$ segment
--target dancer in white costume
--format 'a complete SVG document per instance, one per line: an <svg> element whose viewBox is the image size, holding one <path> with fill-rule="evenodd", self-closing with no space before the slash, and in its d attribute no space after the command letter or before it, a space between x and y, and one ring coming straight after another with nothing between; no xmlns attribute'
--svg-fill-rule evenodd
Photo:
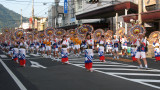
<svg viewBox="0 0 160 90"><path fill-rule="evenodd" d="M143 34L141 32L139 35L139 39L138 37L136 44L137 44L137 52L135 57L137 58L137 61L139 65L138 69L139 67L140 69L143 68L142 64L140 60L142 58L143 61L145 66L145 69L148 69L148 66L146 58L146 54L145 50L146 44L146 39L143 38Z"/></svg>
<svg viewBox="0 0 160 90"><path fill-rule="evenodd" d="M91 71L92 72L93 71L92 66L93 62L92 64L93 54L93 48L94 42L91 38L91 34L88 33L86 36L86 42L87 48L85 50L85 67L87 71Z"/></svg>
<svg viewBox="0 0 160 90"><path fill-rule="evenodd" d="M62 60L62 64L68 64L69 63L68 58L68 54L67 47L69 43L65 35L64 35L61 43L62 47L61 54L62 58L61 62Z"/></svg>
<svg viewBox="0 0 160 90"><path fill-rule="evenodd" d="M25 50L26 42L24 42L24 37L21 37L19 47L20 47L19 50L19 62L20 66L21 66L25 67L26 63L26 57L25 59L26 53L26 48Z"/></svg>
<svg viewBox="0 0 160 90"><path fill-rule="evenodd" d="M112 41L113 47L112 52L113 50L114 58L112 59L117 59L115 58L119 59L118 49L119 41L120 40L118 40L116 35L114 35L114 39Z"/></svg>
<svg viewBox="0 0 160 90"><path fill-rule="evenodd" d="M106 42L105 41L104 35L102 35L100 40L99 41L99 51L98 49L99 59L100 61L105 62L105 56L104 53L105 55L104 50L104 46Z"/></svg>

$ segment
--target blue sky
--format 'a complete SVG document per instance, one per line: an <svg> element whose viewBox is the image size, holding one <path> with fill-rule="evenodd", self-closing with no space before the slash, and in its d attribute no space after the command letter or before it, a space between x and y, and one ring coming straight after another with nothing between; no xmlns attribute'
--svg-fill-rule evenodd
<svg viewBox="0 0 160 90"><path fill-rule="evenodd" d="M20 14L21 14L21 8L22 10L22 15L26 17L30 17L32 14L32 0L0 0L0 4L1 4L7 8L16 12ZM48 13L48 10L49 6L53 4L54 6L54 1L56 0L34 0L35 3L33 4L35 5L34 8L35 8L34 11L35 16L46 17L47 17ZM61 0L60 4L63 5L64 0ZM43 4L46 3L46 5Z"/></svg>

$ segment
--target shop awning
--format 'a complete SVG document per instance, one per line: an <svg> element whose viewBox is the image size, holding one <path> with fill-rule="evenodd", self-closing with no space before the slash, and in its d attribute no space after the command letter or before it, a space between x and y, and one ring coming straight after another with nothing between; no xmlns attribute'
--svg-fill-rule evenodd
<svg viewBox="0 0 160 90"><path fill-rule="evenodd" d="M95 30L96 29L103 28L108 28L109 27L108 23L83 23L85 24L89 24L93 26ZM69 26L60 27L57 29L66 29L64 30L74 29L80 26L76 25L71 25Z"/></svg>
<svg viewBox="0 0 160 90"><path fill-rule="evenodd" d="M104 18L115 17L116 13L120 14L118 15L120 16L125 14L125 9L128 9L128 14L135 13L139 12L138 11L138 5L135 4L131 2L127 1L128 2L123 2L121 3L108 6L98 9L84 13L76 15L76 19L78 20L83 19L97 19Z"/></svg>
<svg viewBox="0 0 160 90"><path fill-rule="evenodd" d="M152 10L154 11L150 11L141 13L142 15L142 21L145 22L150 22L158 20L160 20L160 10ZM132 19L137 20L138 18L138 14L131 14L129 15L123 16L124 22L130 23L130 19Z"/></svg>
<svg viewBox="0 0 160 90"><path fill-rule="evenodd" d="M65 29L66 30L73 29L77 28L77 24L73 25L72 25L60 27L57 29Z"/></svg>

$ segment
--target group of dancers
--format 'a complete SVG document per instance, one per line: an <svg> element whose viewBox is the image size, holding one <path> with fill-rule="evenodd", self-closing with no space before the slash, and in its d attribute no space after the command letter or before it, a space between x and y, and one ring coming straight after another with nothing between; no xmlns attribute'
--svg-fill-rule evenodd
<svg viewBox="0 0 160 90"><path fill-rule="evenodd" d="M94 50L97 51L98 51L99 59L101 62L105 62L105 53L108 53L113 55L113 59L119 59L119 47L121 43L122 49L122 58L125 54L127 58L128 57L127 48L128 45L126 44L130 43L131 45L131 55L133 60L136 59L139 65L139 68L143 68L141 63L140 60L142 58L144 62L146 70L148 68L146 58L145 50L146 44L146 40L144 39L142 34L139 34L139 38L138 39L134 39L133 37L132 41L128 40L126 36L123 37L119 39L118 38L115 34L112 39L110 36L107 40L104 35L101 35L99 39L95 41L92 33L87 33L84 39L80 39L77 34L71 35L69 35L67 34L60 37L54 35L51 37L36 38L28 39L24 37L21 37L17 39L15 37L14 40L10 40L2 39L1 42L1 49L6 52L7 52L10 57L12 57L12 61L13 60L21 65L19 66L25 66L26 62L26 53L30 52L32 54L34 53L43 55L41 56L43 57L50 58L54 61L58 61L63 63L64 64L69 64L68 55L71 53L73 53L76 59L77 56L77 58L82 54L80 53L85 53L85 66L88 71L93 71L92 68L92 62L94 54ZM156 43L155 46L157 45ZM53 55L52 53L53 51Z"/></svg>

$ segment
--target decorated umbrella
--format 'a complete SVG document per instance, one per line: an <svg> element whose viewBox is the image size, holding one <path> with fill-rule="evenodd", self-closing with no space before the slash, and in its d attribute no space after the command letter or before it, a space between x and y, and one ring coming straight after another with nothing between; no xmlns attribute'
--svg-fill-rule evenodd
<svg viewBox="0 0 160 90"><path fill-rule="evenodd" d="M126 28L122 27L120 28L116 31L116 35L121 36L125 34L125 29Z"/></svg>
<svg viewBox="0 0 160 90"><path fill-rule="evenodd" d="M104 34L104 30L102 29L98 29L94 31L93 36L94 40L96 40L96 41L100 39L98 38L102 37L100 36Z"/></svg>
<svg viewBox="0 0 160 90"><path fill-rule="evenodd" d="M71 29L67 31L68 34L73 35L77 33L78 32L74 29Z"/></svg>
<svg viewBox="0 0 160 90"><path fill-rule="evenodd" d="M3 28L2 31L2 33L6 34L10 32L10 29L8 28Z"/></svg>
<svg viewBox="0 0 160 90"><path fill-rule="evenodd" d="M49 28L51 27L47 28L46 28L45 32L46 36L50 36L49 37L54 35L54 33L55 29L53 28Z"/></svg>
<svg viewBox="0 0 160 90"><path fill-rule="evenodd" d="M38 30L34 30L33 34L34 32L34 35L37 35L39 33Z"/></svg>
<svg viewBox="0 0 160 90"><path fill-rule="evenodd" d="M149 36L149 41L153 43L155 40L160 38L160 31L156 31L152 32Z"/></svg>
<svg viewBox="0 0 160 90"><path fill-rule="evenodd" d="M84 24L80 26L77 28L77 33L80 34L84 34L92 32L94 29L92 25L86 24Z"/></svg>
<svg viewBox="0 0 160 90"><path fill-rule="evenodd" d="M79 34L77 35L80 40L84 40L86 36L86 34Z"/></svg>
<svg viewBox="0 0 160 90"><path fill-rule="evenodd" d="M62 36L66 34L66 31L63 29L56 29L54 33L55 36Z"/></svg>
<svg viewBox="0 0 160 90"><path fill-rule="evenodd" d="M146 28L145 30L144 26L137 24L132 27L131 28L129 34L135 36L133 37L138 38L139 33L142 33L144 36L146 32Z"/></svg>
<svg viewBox="0 0 160 90"><path fill-rule="evenodd" d="M44 31L42 31L38 33L38 38L42 39L43 37L44 39L45 35Z"/></svg>
<svg viewBox="0 0 160 90"><path fill-rule="evenodd" d="M108 31L104 34L106 39L111 38L112 38L113 34L113 31L111 30L106 30Z"/></svg>
<svg viewBox="0 0 160 90"><path fill-rule="evenodd" d="M34 38L34 34L30 33L27 33L27 38L31 40Z"/></svg>
<svg viewBox="0 0 160 90"><path fill-rule="evenodd" d="M18 29L15 31L15 35L16 39L18 39L25 36L23 30L24 29Z"/></svg>

